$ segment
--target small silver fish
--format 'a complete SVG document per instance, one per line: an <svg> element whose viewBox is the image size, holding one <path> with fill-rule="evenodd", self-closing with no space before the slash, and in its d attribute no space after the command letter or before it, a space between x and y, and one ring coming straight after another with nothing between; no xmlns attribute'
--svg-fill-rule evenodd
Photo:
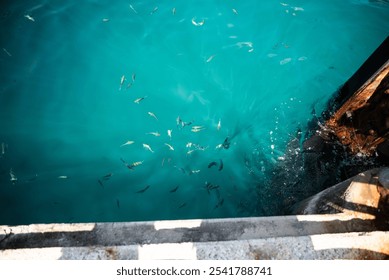
<svg viewBox="0 0 389 280"><path fill-rule="evenodd" d="M154 118L158 121L158 119L154 113L150 112L148 112L149 115Z"/></svg>
<svg viewBox="0 0 389 280"><path fill-rule="evenodd" d="M5 153L6 147L6 145L3 141L1 144L1 155L2 157Z"/></svg>
<svg viewBox="0 0 389 280"><path fill-rule="evenodd" d="M191 129L191 131L197 133L195 132L199 132L205 129L205 127L201 126L193 126Z"/></svg>
<svg viewBox="0 0 389 280"><path fill-rule="evenodd" d="M102 21L104 22L108 22L110 20L107 18L103 18Z"/></svg>
<svg viewBox="0 0 389 280"><path fill-rule="evenodd" d="M143 161L138 161L131 164L131 165L135 167L136 166L142 165L143 163Z"/></svg>
<svg viewBox="0 0 389 280"><path fill-rule="evenodd" d="M12 184L15 184L17 181L18 180L13 171L11 167L9 174L10 176L10 182L11 180Z"/></svg>
<svg viewBox="0 0 389 280"><path fill-rule="evenodd" d="M4 47L3 50L8 56L12 57L12 56Z"/></svg>
<svg viewBox="0 0 389 280"><path fill-rule="evenodd" d="M135 82L136 74L134 72L132 75L132 81Z"/></svg>
<svg viewBox="0 0 389 280"><path fill-rule="evenodd" d="M219 162L219 166L218 170L221 171L223 169L224 165L222 159L220 159Z"/></svg>
<svg viewBox="0 0 389 280"><path fill-rule="evenodd" d="M137 193L143 193L147 190L149 189L150 185L147 185L145 188L138 191L135 192Z"/></svg>
<svg viewBox="0 0 389 280"><path fill-rule="evenodd" d="M134 162L130 164L125 163L125 165L126 165L128 169L133 170L133 168L143 164L143 161L136 161L138 162Z"/></svg>
<svg viewBox="0 0 389 280"><path fill-rule="evenodd" d="M198 22L196 22L196 18L194 16L191 21L193 25L198 26L202 26L205 22L204 18L202 21Z"/></svg>
<svg viewBox="0 0 389 280"><path fill-rule="evenodd" d="M202 129L204 127L202 126L192 126L193 129Z"/></svg>
<svg viewBox="0 0 389 280"><path fill-rule="evenodd" d="M146 96L138 98L135 100L134 99L134 103L140 104L140 102L144 100L144 99L148 97Z"/></svg>
<svg viewBox="0 0 389 280"><path fill-rule="evenodd" d="M133 83L132 82L128 83L128 84L126 88L126 89L130 89L128 88L132 87Z"/></svg>
<svg viewBox="0 0 389 280"><path fill-rule="evenodd" d="M205 151L208 147L209 146L205 147L198 145L196 145L196 149L201 151Z"/></svg>
<svg viewBox="0 0 389 280"><path fill-rule="evenodd" d="M160 133L158 132L150 132L145 134L156 136L154 137L159 137L160 135Z"/></svg>
<svg viewBox="0 0 389 280"><path fill-rule="evenodd" d="M221 119L219 119L217 126L217 130L219 131L221 127Z"/></svg>
<svg viewBox="0 0 389 280"><path fill-rule="evenodd" d="M218 201L219 202L215 205L214 209L218 208L222 206L224 202L224 198L222 198L222 199Z"/></svg>
<svg viewBox="0 0 389 280"><path fill-rule="evenodd" d="M234 14L238 15L238 14L237 10L233 8L232 10Z"/></svg>
<svg viewBox="0 0 389 280"><path fill-rule="evenodd" d="M151 149L150 145L146 144L142 144L145 149L153 153L155 152Z"/></svg>
<svg viewBox="0 0 389 280"><path fill-rule="evenodd" d="M68 179L68 176L62 175L57 177L59 179Z"/></svg>
<svg viewBox="0 0 389 280"><path fill-rule="evenodd" d="M288 63L293 59L289 57L287 58L286 58L280 61L279 63L280 65L284 65Z"/></svg>
<svg viewBox="0 0 389 280"><path fill-rule="evenodd" d="M121 77L119 90L121 90L123 85L126 79L124 74L122 77Z"/></svg>
<svg viewBox="0 0 389 280"><path fill-rule="evenodd" d="M172 8L172 14L175 15L176 13L176 8L174 8L176 7Z"/></svg>
<svg viewBox="0 0 389 280"><path fill-rule="evenodd" d="M188 204L184 203L182 204L178 207L180 209L186 206Z"/></svg>
<svg viewBox="0 0 389 280"><path fill-rule="evenodd" d="M196 148L195 150L191 150L187 151L187 155L189 155L196 151Z"/></svg>
<svg viewBox="0 0 389 280"><path fill-rule="evenodd" d="M135 142L130 140L130 141L125 142L125 143L120 146L121 147L128 145L134 144Z"/></svg>
<svg viewBox="0 0 389 280"><path fill-rule="evenodd" d="M216 55L211 55L206 61L206 63L209 63L211 60L212 62L212 60L215 56Z"/></svg>
<svg viewBox="0 0 389 280"><path fill-rule="evenodd" d="M153 15L158 9L157 5L150 13L150 15Z"/></svg>
<svg viewBox="0 0 389 280"><path fill-rule="evenodd" d="M235 44L240 48L243 48L241 47L246 46L250 48L251 49L253 49L253 43L251 42L239 42Z"/></svg>
<svg viewBox="0 0 389 280"><path fill-rule="evenodd" d="M138 13L130 3L129 5L130 9L133 11L134 11L135 14L139 14Z"/></svg>
<svg viewBox="0 0 389 280"><path fill-rule="evenodd" d="M24 15L24 17L31 21L35 22L35 20L32 16L28 15Z"/></svg>
<svg viewBox="0 0 389 280"><path fill-rule="evenodd" d="M186 122L182 121L181 124L182 128L184 128L186 126L190 126L193 122L194 121Z"/></svg>
<svg viewBox="0 0 389 280"><path fill-rule="evenodd" d="M187 148L191 148L194 144L192 142L188 142L186 145Z"/></svg>
<svg viewBox="0 0 389 280"><path fill-rule="evenodd" d="M214 148L217 149L222 149L223 148L223 144L219 144Z"/></svg>
<svg viewBox="0 0 389 280"><path fill-rule="evenodd" d="M172 135L172 130L167 130L167 134L171 141Z"/></svg>
<svg viewBox="0 0 389 280"><path fill-rule="evenodd" d="M222 145L224 149L229 149L229 148L231 144L229 137L226 137Z"/></svg>
<svg viewBox="0 0 389 280"><path fill-rule="evenodd" d="M102 180L108 180L114 175L111 173L109 173L105 175L102 177Z"/></svg>
<svg viewBox="0 0 389 280"><path fill-rule="evenodd" d="M176 122L178 128L182 123L182 121L179 115L176 119Z"/></svg>
<svg viewBox="0 0 389 280"><path fill-rule="evenodd" d="M166 143L164 143L170 150L174 151L173 145L172 147L170 144Z"/></svg>
<svg viewBox="0 0 389 280"><path fill-rule="evenodd" d="M181 167L173 166L176 168L184 174L186 173L185 169Z"/></svg>

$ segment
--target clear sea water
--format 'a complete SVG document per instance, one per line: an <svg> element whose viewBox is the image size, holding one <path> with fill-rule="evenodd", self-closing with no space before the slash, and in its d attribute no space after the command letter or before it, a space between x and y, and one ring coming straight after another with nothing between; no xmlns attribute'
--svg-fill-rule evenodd
<svg viewBox="0 0 389 280"><path fill-rule="evenodd" d="M125 221L277 215L277 211L260 212L258 190L266 179L266 170L277 164L283 156L287 142L299 126L305 132L313 106L319 113L334 92L346 81L389 34L389 1L330 0L326 1L255 1L213 0L195 1L59 0L7 0L0 4L0 163L0 224L19 224L61 222ZM216 149L227 137L232 141L229 149ZM131 170L126 166L135 162L142 162ZM178 117L184 122L194 122L184 128ZM201 126L200 131L192 132L193 126ZM138 104L133 101L142 97L147 97ZM142 144L148 144L153 152L144 148ZM218 165L207 168L214 160ZM135 141L130 145L121 146L128 141ZM219 172L221 159L225 166ZM149 132L158 132L161 136L154 136Z"/></svg>

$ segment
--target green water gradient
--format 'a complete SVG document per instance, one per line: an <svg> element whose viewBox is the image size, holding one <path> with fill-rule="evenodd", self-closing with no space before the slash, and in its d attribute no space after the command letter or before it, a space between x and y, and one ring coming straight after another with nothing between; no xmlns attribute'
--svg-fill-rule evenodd
<svg viewBox="0 0 389 280"><path fill-rule="evenodd" d="M264 212L258 211L258 189L263 181L269 180L267 171L282 159L287 142L299 126L304 133L313 107L320 112L331 95L345 82L389 34L389 5L387 1L235 1L231 0L183 1L58 1L17 1L1 1L0 8L0 141L4 147L0 160L0 224L21 224L49 222L123 221L277 215L276 211ZM215 149L229 136L232 143L229 149ZM186 122L194 122L189 126L177 125L177 117ZM192 133L191 126L201 126L204 130ZM131 171L126 165L142 162ZM132 145L120 146L129 140L134 141ZM11 182L10 171L18 180ZM142 144L148 144L153 152L144 148ZM218 166L207 167L214 160ZM138 105L134 100L145 97ZM161 136L154 136L149 132L158 132ZM167 130L172 130L171 139L167 134ZM224 166L219 172L221 159Z"/></svg>

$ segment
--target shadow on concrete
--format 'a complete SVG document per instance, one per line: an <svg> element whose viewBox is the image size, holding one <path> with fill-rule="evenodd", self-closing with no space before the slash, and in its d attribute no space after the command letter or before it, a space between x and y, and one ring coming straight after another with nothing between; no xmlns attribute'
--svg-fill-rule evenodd
<svg viewBox="0 0 389 280"><path fill-rule="evenodd" d="M362 234L376 230L373 221L358 219L341 220L334 216L290 216L232 219L200 220L149 222L123 223L105 223L89 224L91 230L77 231L77 224L69 224L68 230L55 232L55 225L47 225L46 232L4 234L0 235L0 251L16 249L33 249L33 248L54 250L56 259L199 259L320 259L324 257L323 252L315 254L317 250L312 240L313 236L331 236L331 233L338 234L345 233ZM389 256L375 251L367 252L368 248L363 252L357 248L341 246L341 250L347 250L354 259L365 259L368 255L372 259L383 259ZM336 247L328 250L327 255L333 258L345 258L345 253L339 254ZM18 231L15 227L9 228L8 233ZM32 255L26 255L26 259L34 259ZM157 227L157 223L163 224Z"/></svg>
<svg viewBox="0 0 389 280"><path fill-rule="evenodd" d="M362 214L367 214L373 217L374 228L378 230L389 230L389 190L384 188L378 181L378 174L380 169L374 169L366 172L364 177L360 174L336 185L321 192L298 203L291 208L291 212L296 215L301 214L335 214L349 212L356 212L355 216ZM352 183L359 183L369 185L374 186L374 189L377 189L378 201L376 201L377 207L360 203L352 202L346 200L349 188ZM362 197L368 203L373 203L375 198L373 193L371 196Z"/></svg>
<svg viewBox="0 0 389 280"><path fill-rule="evenodd" d="M153 222L135 223L115 223L114 225L107 223L98 223L89 231L51 232L28 233L10 234L6 239L4 235L0 235L0 250L9 249L32 248L63 247L96 246L116 246L146 244L181 243L188 242L205 242L228 241L244 240L262 238L297 236L327 233L363 232L371 230L374 226L371 221L359 219L322 221L299 221L295 216L281 217L235 219L226 219L208 220L193 228L181 227L169 229L155 229Z"/></svg>

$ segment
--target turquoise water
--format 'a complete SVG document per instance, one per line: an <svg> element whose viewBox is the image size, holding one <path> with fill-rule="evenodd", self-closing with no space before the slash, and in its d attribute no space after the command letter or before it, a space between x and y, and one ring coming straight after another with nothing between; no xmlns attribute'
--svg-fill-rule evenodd
<svg viewBox="0 0 389 280"><path fill-rule="evenodd" d="M224 0L190 1L18 1L1 1L0 8L0 142L2 146L0 157L0 224L23 224L45 222L123 221L276 215L276 211L260 211L258 188L269 179L270 170L282 159L287 142L299 127L305 132L313 106L319 113L333 93L345 82L388 35L389 25L389 5L387 1L228 1ZM229 149L217 148L227 137L231 143ZM122 146L127 140L135 143ZM274 202L267 201L269 210ZM217 166L207 167L213 161ZM144 97L138 104L133 101ZM148 144L152 152L142 145Z"/></svg>

